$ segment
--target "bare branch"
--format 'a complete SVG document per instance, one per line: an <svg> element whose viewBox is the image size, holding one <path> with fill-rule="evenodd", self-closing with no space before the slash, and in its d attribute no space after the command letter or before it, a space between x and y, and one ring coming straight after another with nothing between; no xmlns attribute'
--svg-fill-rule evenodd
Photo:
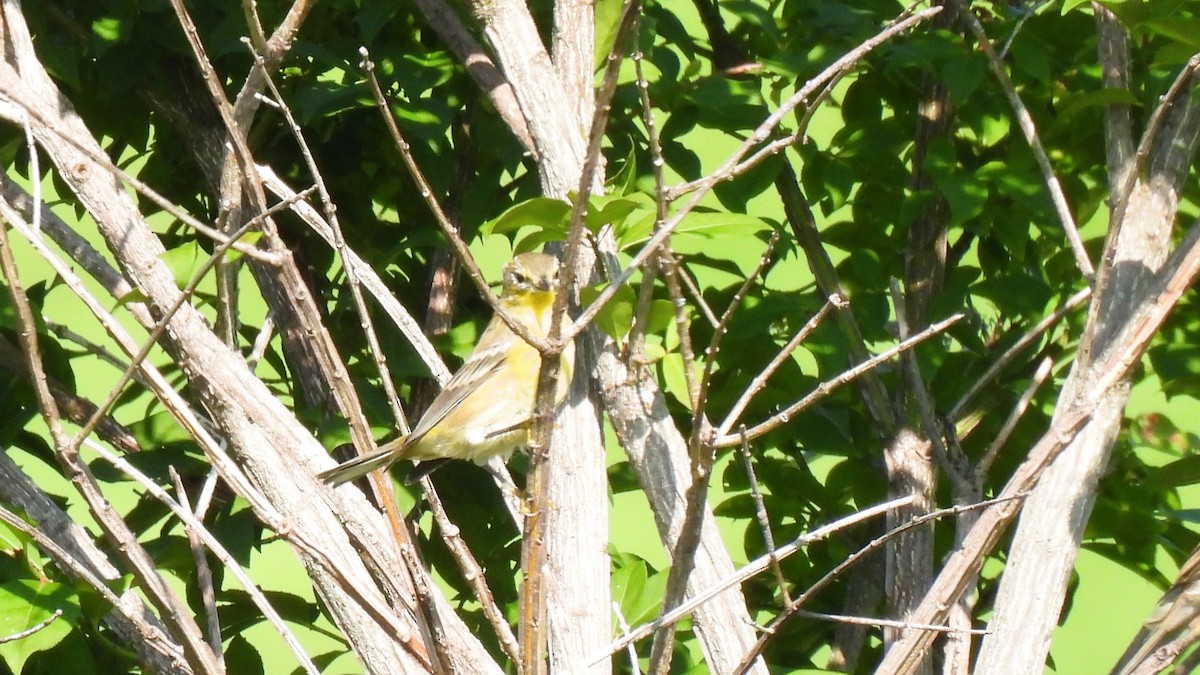
<svg viewBox="0 0 1200 675"><path fill-rule="evenodd" d="M185 525L185 530L195 565L196 580L204 611L209 644L222 668L225 667L220 619L218 613L211 569L208 563L201 538L190 525ZM169 466L168 470L178 497L177 501L181 508L192 511L182 480L174 466ZM88 439L90 448L98 445Z"/></svg>
<svg viewBox="0 0 1200 675"><path fill-rule="evenodd" d="M170 588L159 574L152 560L133 533L108 504L102 495L95 479L88 467L79 461L77 447L67 437L61 423L57 405L46 382L34 317L18 276L6 226L0 223L0 262L16 315L20 339L33 385L39 409L49 428L59 460L69 478L86 502L96 521L122 557L134 572L135 576L180 641L192 667L200 672L219 674L222 670L213 653L203 641L203 636L186 606ZM102 418L101 409L93 417L93 426ZM15 225L14 214L6 212L5 217Z"/></svg>
<svg viewBox="0 0 1200 675"><path fill-rule="evenodd" d="M1093 280L1096 272L1083 245L1066 198L1038 134L1031 115L1021 99L1007 73L1006 67L991 43L982 25L970 7L965 6L959 1L959 9L965 23L988 59L992 72L1013 109L1019 125L1034 155L1063 229L1075 258L1077 267L1089 282Z"/></svg>
<svg viewBox="0 0 1200 675"><path fill-rule="evenodd" d="M179 518L188 532L189 539L193 537L207 548L237 580L289 648L303 669L310 675L317 675L319 671L309 658L296 637L256 584L228 551L211 533L189 508L179 501L173 499L151 479L123 458L114 454L99 444L90 442L87 446L110 464L132 479ZM214 635L218 645L220 636L219 625ZM180 483L176 487L180 495L186 495ZM173 476L178 481L178 474ZM203 557L203 550L198 554Z"/></svg>
<svg viewBox="0 0 1200 675"><path fill-rule="evenodd" d="M990 633L985 629L960 629L953 626L933 624L920 624L904 621L872 617L859 617L846 615L817 612L802 609L795 612L796 616L835 622L869 626L877 626L905 631L912 630L928 631L938 633L963 633L971 635L986 635Z"/></svg>
<svg viewBox="0 0 1200 675"><path fill-rule="evenodd" d="M687 616L727 588L738 585L769 568L772 560L781 561L805 547L861 522L881 515L894 508L909 503L909 497L897 500L893 500L861 510L801 535L789 543L777 549L774 553L761 556L701 593L694 593L672 611L657 618L652 622L638 627L612 643L609 647L611 654L649 635L663 624L676 622Z"/></svg>
<svg viewBox="0 0 1200 675"><path fill-rule="evenodd" d="M1032 327L997 358L989 368L975 380L972 386L959 399L947 414L948 418L957 420L964 413L967 406L982 390L1030 344L1040 337L1044 332L1060 321L1068 314L1090 297L1092 292L1090 288L1084 288L1073 295L1059 308Z"/></svg>
<svg viewBox="0 0 1200 675"><path fill-rule="evenodd" d="M813 392L745 432L746 437L750 439L757 438L789 422L791 417L846 383L850 382L869 370L929 338L939 334L958 321L963 318L964 314L956 314L932 325L923 331L872 358L865 362L845 371L835 378L822 382ZM741 435L726 435L714 439L714 447L719 448L733 447L740 443Z"/></svg>
<svg viewBox="0 0 1200 675"><path fill-rule="evenodd" d="M623 284L657 251L683 219L692 211L716 184L727 177L730 170L751 150L766 139L774 128L793 110L816 92L830 79L844 69L852 67L873 49L894 36L936 15L941 11L941 7L930 7L896 22L837 60L785 101L777 110L767 117L709 178L693 192L691 198L676 211L651 237L620 274L611 279L609 284L578 317L575 330L564 335L565 340L571 338L589 324Z"/></svg>
<svg viewBox="0 0 1200 675"><path fill-rule="evenodd" d="M779 627L798 612L803 604L840 577L844 571L870 554L877 551L893 538L936 519L1018 501L1024 498L1024 492L1011 496L1004 496L970 505L960 505L935 511L915 517L908 522L890 530L852 554L828 572L796 599L766 627L758 641L733 672L741 675L747 672L750 666L773 637L778 634ZM890 501L875 507L883 511L891 511L911 503L911 495L900 499ZM933 622L917 622L921 625L938 625Z"/></svg>
<svg viewBox="0 0 1200 675"><path fill-rule="evenodd" d="M448 3L443 0L413 0L436 33L451 50L495 108L497 112L527 152L536 159L539 155L529 129L528 122L518 103L512 86L505 78L484 48L465 27Z"/></svg>
<svg viewBox="0 0 1200 675"><path fill-rule="evenodd" d="M748 441L741 445L741 455L748 480L756 516L767 552L770 564L780 590L780 595L785 605L790 604L791 600L786 579L780 566L774 538L771 531L770 522L754 468Z"/></svg>
<svg viewBox="0 0 1200 675"><path fill-rule="evenodd" d="M353 267L358 278L389 316L439 382L443 384L449 380L451 373L412 315L395 298L379 275L354 251L347 246L342 248L344 265ZM290 209L329 244L334 245L335 238L332 226L306 201L293 201L297 194L269 167L258 164L257 169L267 189L281 198L293 203Z"/></svg>
<svg viewBox="0 0 1200 675"><path fill-rule="evenodd" d="M429 476L423 476L421 482L435 520L442 535L443 540L453 556L464 578L473 590L488 621L492 626L502 649L507 657L514 663L520 662L520 649L515 635L497 604L491 591L486 582L482 568L462 538L460 530L449 518Z"/></svg>
<svg viewBox="0 0 1200 675"><path fill-rule="evenodd" d="M778 351L776 355L767 365L751 382L736 402L718 428L716 433L719 438L727 436L755 396L765 388L770 378L790 357L799 346L824 319L832 308L844 305L845 301L836 295L829 298L819 311L810 318L800 330Z"/></svg>

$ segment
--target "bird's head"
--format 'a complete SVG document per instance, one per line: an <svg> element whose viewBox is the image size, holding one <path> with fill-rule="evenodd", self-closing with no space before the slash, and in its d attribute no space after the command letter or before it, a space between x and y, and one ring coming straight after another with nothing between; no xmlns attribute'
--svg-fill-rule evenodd
<svg viewBox="0 0 1200 675"><path fill-rule="evenodd" d="M560 264L557 259L550 255L542 253L529 252L517 255L504 267L502 297L509 298L524 296L535 293L545 293L551 298L558 285Z"/></svg>

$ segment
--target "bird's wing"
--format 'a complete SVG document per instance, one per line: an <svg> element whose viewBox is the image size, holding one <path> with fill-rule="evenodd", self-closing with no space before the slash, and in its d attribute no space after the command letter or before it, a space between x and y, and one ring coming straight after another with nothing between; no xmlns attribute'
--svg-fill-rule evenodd
<svg viewBox="0 0 1200 675"><path fill-rule="evenodd" d="M504 364L508 345L498 344L493 347L475 351L455 374L430 405L406 439L406 445L411 445L419 440L486 380L500 370Z"/></svg>

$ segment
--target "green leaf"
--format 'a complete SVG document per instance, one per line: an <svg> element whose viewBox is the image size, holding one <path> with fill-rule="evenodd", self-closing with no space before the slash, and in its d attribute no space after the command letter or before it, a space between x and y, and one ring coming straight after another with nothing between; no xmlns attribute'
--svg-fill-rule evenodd
<svg viewBox="0 0 1200 675"><path fill-rule="evenodd" d="M571 206L562 200L539 197L519 203L508 209L498 217L484 224L481 228L482 234L511 234L526 226L532 226L553 231L565 237Z"/></svg>
<svg viewBox="0 0 1200 675"><path fill-rule="evenodd" d="M652 202L644 195L635 195L627 197L613 197L601 196L593 197L589 203L589 208L584 220L587 227L594 232L604 225L616 223L623 220L636 211L655 208Z"/></svg>
<svg viewBox="0 0 1200 675"><path fill-rule="evenodd" d="M948 59L942 70L942 77L952 102L958 107L969 99L984 81L987 67L984 58L981 54L971 54Z"/></svg>
<svg viewBox="0 0 1200 675"><path fill-rule="evenodd" d="M1049 287L1041 280L1025 274L1014 274L985 279L974 286L974 293L990 300L1004 313L1018 315L1039 313L1044 309L1051 296Z"/></svg>
<svg viewBox="0 0 1200 675"><path fill-rule="evenodd" d="M6 523L0 522L0 553L8 555L12 555L24 549L30 541L29 537L25 533L10 526Z"/></svg>
<svg viewBox="0 0 1200 675"><path fill-rule="evenodd" d="M265 672L262 654L260 654L259 649L242 635L237 633L230 641L225 651L225 658L230 671L246 675L260 675Z"/></svg>
<svg viewBox="0 0 1200 675"><path fill-rule="evenodd" d="M164 411L146 417L127 426L140 446L145 450L175 443L189 443L193 441L192 437L177 421L171 413Z"/></svg>
<svg viewBox="0 0 1200 675"><path fill-rule="evenodd" d="M624 4L621 0L596 0L593 4L595 33L594 42L595 49L593 62L599 68L603 68L609 54L612 49L619 26L621 12Z"/></svg>
<svg viewBox="0 0 1200 675"><path fill-rule="evenodd" d="M1157 489L1171 489L1200 483L1200 456L1193 455L1169 463L1163 466L1153 469L1150 474L1146 477L1145 482L1148 486Z"/></svg>
<svg viewBox="0 0 1200 675"><path fill-rule="evenodd" d="M651 301L650 310L646 322L646 333L658 333L673 325L674 317L674 306L671 301L663 299Z"/></svg>
<svg viewBox="0 0 1200 675"><path fill-rule="evenodd" d="M253 247L262 239L263 235L261 231L248 231L238 238L237 242L248 247ZM244 253L235 248L230 248L224 253L225 259L232 262L244 257Z"/></svg>
<svg viewBox="0 0 1200 675"><path fill-rule="evenodd" d="M103 42L115 43L121 40L124 30L124 24L121 19L114 17L103 17L93 21L91 26L93 34L100 38Z"/></svg>
<svg viewBox="0 0 1200 675"><path fill-rule="evenodd" d="M1200 348L1193 344L1177 344L1156 345L1147 351L1151 364L1161 380L1163 391L1169 396L1200 394L1200 383L1197 382L1196 373L1200 372Z"/></svg>
<svg viewBox="0 0 1200 675"><path fill-rule="evenodd" d="M1185 46L1190 50L1200 49L1200 19L1177 15L1151 20L1143 23L1140 27L1147 32L1155 34Z"/></svg>
<svg viewBox="0 0 1200 675"><path fill-rule="evenodd" d="M34 653L52 648L61 642L71 631L80 614L78 599L71 587L55 583L43 583L32 580L19 580L0 585L0 637L11 636L34 627L50 619L56 611L61 610L61 616L50 621L45 627L30 635L0 644L0 657L14 673L20 673L29 657Z"/></svg>
<svg viewBox="0 0 1200 675"><path fill-rule="evenodd" d="M171 270L176 283L181 287L187 284L201 267L207 255L200 247L198 241L190 241L166 251L159 257Z"/></svg>
<svg viewBox="0 0 1200 675"><path fill-rule="evenodd" d="M1059 120L1070 117L1087 108L1099 106L1106 106L1116 104L1139 105L1139 101L1128 89L1120 88L1107 88L1098 90L1069 95L1060 100L1061 107L1057 116Z"/></svg>
<svg viewBox="0 0 1200 675"><path fill-rule="evenodd" d="M697 235L709 238L714 238L732 235L751 235L771 230L771 226L762 219L741 213L719 212L705 212L693 211L687 215L675 229L675 235Z"/></svg>
<svg viewBox="0 0 1200 675"><path fill-rule="evenodd" d="M1061 15L1065 15L1079 6L1090 4L1090 0L1064 0L1061 10Z"/></svg>
<svg viewBox="0 0 1200 675"><path fill-rule="evenodd" d="M638 165L635 152L632 149L621 165L621 167L612 177L608 179L607 183L611 188L611 194L622 196L629 194L636 190L637 182L639 177L638 172Z"/></svg>
<svg viewBox="0 0 1200 675"><path fill-rule="evenodd" d="M599 312L596 319L596 324L616 341L622 340L629 332L632 326L634 309L637 301L637 293L628 286L623 286L616 291L614 296ZM589 287L582 290L581 298L585 306L594 301L601 291L601 287Z"/></svg>
<svg viewBox="0 0 1200 675"><path fill-rule="evenodd" d="M664 389L689 410L693 410L687 387L683 358L677 350L669 352L659 361ZM695 380L698 382L703 371L701 363L697 362L694 369Z"/></svg>
<svg viewBox="0 0 1200 675"><path fill-rule="evenodd" d="M667 574L663 572L650 573L645 562L633 556L626 556L625 564L618 566L611 577L612 599L618 603L627 624L633 626L652 620L658 613L665 587Z"/></svg>
<svg viewBox="0 0 1200 675"><path fill-rule="evenodd" d="M134 288L117 299L116 307L121 307L131 303L143 303L148 300L148 296L140 289Z"/></svg>
<svg viewBox="0 0 1200 675"><path fill-rule="evenodd" d="M973 176L962 172L938 177L937 184L950 207L951 215L950 224L954 226L960 225L978 216L983 210L989 194L987 187Z"/></svg>

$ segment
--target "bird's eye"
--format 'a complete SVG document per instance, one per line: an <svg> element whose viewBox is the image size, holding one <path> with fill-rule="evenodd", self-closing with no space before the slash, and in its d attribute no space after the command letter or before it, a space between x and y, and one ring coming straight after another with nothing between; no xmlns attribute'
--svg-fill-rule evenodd
<svg viewBox="0 0 1200 675"><path fill-rule="evenodd" d="M513 271L513 279L514 283L519 284L524 284L528 283L528 278L521 272Z"/></svg>

